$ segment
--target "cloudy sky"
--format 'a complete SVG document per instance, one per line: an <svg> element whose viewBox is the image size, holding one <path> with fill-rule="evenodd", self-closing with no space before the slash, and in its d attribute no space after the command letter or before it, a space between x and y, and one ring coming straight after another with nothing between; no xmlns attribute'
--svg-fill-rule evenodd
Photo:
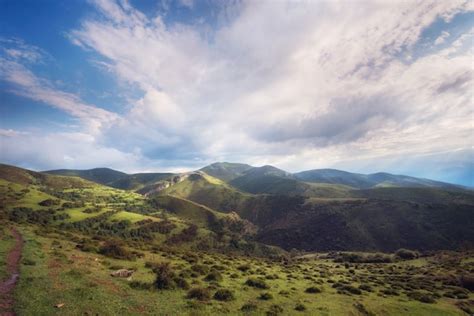
<svg viewBox="0 0 474 316"><path fill-rule="evenodd" d="M171 1L133 0L50 1L2 0L0 4L0 161L33 169L110 167L126 171L171 171L195 169L216 161L244 162L254 165L271 164L290 171L330 167L365 173L383 171L431 178L474 186L474 128L473 79L474 1L380 1L358 0L326 1L242 1L192 0Z"/></svg>

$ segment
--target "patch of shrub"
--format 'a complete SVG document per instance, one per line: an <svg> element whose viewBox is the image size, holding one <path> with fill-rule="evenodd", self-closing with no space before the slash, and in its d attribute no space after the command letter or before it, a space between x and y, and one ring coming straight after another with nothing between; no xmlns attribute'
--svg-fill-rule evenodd
<svg viewBox="0 0 474 316"><path fill-rule="evenodd" d="M186 242L190 242L194 240L197 236L198 229L196 225L192 224L190 226L184 229L179 233L171 236L166 240L166 243L169 244L174 245Z"/></svg>
<svg viewBox="0 0 474 316"><path fill-rule="evenodd" d="M394 289L384 289L380 291L382 294L392 296L397 296L399 295L398 291L397 291Z"/></svg>
<svg viewBox="0 0 474 316"><path fill-rule="evenodd" d="M209 289L205 288L197 287L198 288L193 288L188 291L187 296L188 299L196 299L200 301L206 301L210 299L211 297Z"/></svg>
<svg viewBox="0 0 474 316"><path fill-rule="evenodd" d="M372 292L372 287L369 285L365 284L361 284L359 287L360 290L363 290L368 292Z"/></svg>
<svg viewBox="0 0 474 316"><path fill-rule="evenodd" d="M237 267L238 270L244 272L245 272L251 269L251 266L248 264L243 264L245 265L241 265Z"/></svg>
<svg viewBox="0 0 474 316"><path fill-rule="evenodd" d="M435 298L433 295L425 293L415 291L407 293L407 296L412 299L425 303L431 304L436 302Z"/></svg>
<svg viewBox="0 0 474 316"><path fill-rule="evenodd" d="M156 274L156 278L154 284L155 288L162 290L166 290L175 288L175 284L174 279L175 274L173 270L168 262L163 262L158 264L157 264L154 270Z"/></svg>
<svg viewBox="0 0 474 316"><path fill-rule="evenodd" d="M313 286L308 288L304 291L307 293L321 293L321 289L320 289L317 287L315 287Z"/></svg>
<svg viewBox="0 0 474 316"><path fill-rule="evenodd" d="M240 310L245 313L253 312L257 310L258 308L256 304L252 302L250 302L243 305Z"/></svg>
<svg viewBox="0 0 474 316"><path fill-rule="evenodd" d="M220 289L216 291L213 297L215 300L224 301L230 301L235 299L234 295L232 291L227 289Z"/></svg>
<svg viewBox="0 0 474 316"><path fill-rule="evenodd" d="M59 200L48 199L44 200L38 203L38 205L43 206L55 206L60 204L60 200Z"/></svg>
<svg viewBox="0 0 474 316"><path fill-rule="evenodd" d="M401 259L406 260L410 260L418 258L419 254L418 252L402 248L400 249L399 249L395 252L395 256Z"/></svg>
<svg viewBox="0 0 474 316"><path fill-rule="evenodd" d="M263 300L269 300L273 299L273 295L271 293L267 292L263 293L261 293L259 297L258 298L258 299Z"/></svg>
<svg viewBox="0 0 474 316"><path fill-rule="evenodd" d="M295 309L297 311L305 311L307 309L306 306L300 303L298 304L296 304Z"/></svg>
<svg viewBox="0 0 474 316"><path fill-rule="evenodd" d="M339 294L353 294L358 295L362 294L361 290L349 284L345 284L341 282L335 282L332 287L337 289Z"/></svg>
<svg viewBox="0 0 474 316"><path fill-rule="evenodd" d="M474 291L474 275L472 274L468 275L462 275L460 278L460 284L462 287L467 289L471 291L471 292Z"/></svg>
<svg viewBox="0 0 474 316"><path fill-rule="evenodd" d="M108 241L106 241L104 245L99 249L99 253L103 255L117 259L121 259L130 260L134 259L134 257L131 252L122 247L120 243L116 241L112 240Z"/></svg>
<svg viewBox="0 0 474 316"><path fill-rule="evenodd" d="M209 273L209 267L205 265L196 264L192 266L191 265L191 270L201 275L205 275L205 274Z"/></svg>
<svg viewBox="0 0 474 316"><path fill-rule="evenodd" d="M281 306L277 304L274 304L270 306L266 313L267 316L273 316L280 315L284 311L282 307Z"/></svg>
<svg viewBox="0 0 474 316"><path fill-rule="evenodd" d="M222 281L222 275L217 271L211 271L204 279L205 281L210 282L218 282Z"/></svg>
<svg viewBox="0 0 474 316"><path fill-rule="evenodd" d="M182 289L186 290L190 288L190 286L186 279L182 277L175 277L173 280L177 287Z"/></svg>
<svg viewBox="0 0 474 316"><path fill-rule="evenodd" d="M260 279L254 278L249 278L245 283L245 285L252 287L258 288L261 289L268 289L269 287L265 282L265 281Z"/></svg>

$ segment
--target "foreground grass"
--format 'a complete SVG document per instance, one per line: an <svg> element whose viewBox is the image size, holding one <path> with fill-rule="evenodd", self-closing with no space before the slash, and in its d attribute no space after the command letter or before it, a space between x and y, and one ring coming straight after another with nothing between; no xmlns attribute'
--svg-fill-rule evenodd
<svg viewBox="0 0 474 316"><path fill-rule="evenodd" d="M380 265L351 265L350 267L317 257L286 264L241 257L232 257L216 254L192 254L187 253L143 252L144 257L132 261L112 259L93 253L83 252L75 248L75 243L65 240L65 236L54 234L38 235L31 226L22 226L20 230L25 239L21 277L15 292L17 315L139 315L216 315L220 314L239 315L245 314L262 315L349 315L465 315L454 303L473 299L472 293L464 300L441 297L431 304L424 303L408 298L399 288L396 295L381 294L384 289L395 288L397 278L410 271L416 279L434 268L432 258L417 259L412 266L410 261ZM191 286L210 290L211 298L203 301L186 298L187 290L180 289L164 290L131 288L132 280L142 285L152 285L155 275L150 268L145 267L145 262L169 262L177 275L181 275ZM357 289L362 284L370 284L373 292L363 291L359 294L339 294L333 286L334 282L347 282ZM215 300L211 297L219 288L233 291L234 299L224 302ZM120 268L135 269L132 279L110 277L110 272ZM246 285L248 278L262 280L269 288L261 289ZM307 293L308 287L318 287L320 293ZM244 313L241 309L244 305L253 306L253 310ZM441 275L449 272L439 265L436 272ZM213 271L219 276L214 280L209 280L208 274ZM436 283L437 290L441 295L444 290L440 283ZM294 310L298 306L304 306L305 310ZM55 308L56 304L65 304L60 308Z"/></svg>

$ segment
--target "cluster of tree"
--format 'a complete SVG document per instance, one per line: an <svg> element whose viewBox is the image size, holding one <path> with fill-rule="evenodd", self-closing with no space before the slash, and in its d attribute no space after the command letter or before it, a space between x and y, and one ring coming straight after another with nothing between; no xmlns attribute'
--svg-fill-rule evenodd
<svg viewBox="0 0 474 316"><path fill-rule="evenodd" d="M69 215L65 213L58 213L52 209L41 211L34 211L33 209L25 207L16 207L8 212L8 219L15 222L20 223L26 223L24 222L32 223L40 225L46 225L50 224L55 221L68 219Z"/></svg>
<svg viewBox="0 0 474 316"><path fill-rule="evenodd" d="M198 233L198 228L195 224L190 224L187 228L183 229L180 233L170 236L166 241L166 243L171 245L194 241L193 240L197 237Z"/></svg>
<svg viewBox="0 0 474 316"><path fill-rule="evenodd" d="M139 239L152 240L154 237L154 233L169 234L172 230L176 228L175 224L167 220L165 220L158 222L154 222L151 220L147 220L136 223L140 226L137 228L130 229L129 233L131 237L135 239Z"/></svg>
<svg viewBox="0 0 474 316"><path fill-rule="evenodd" d="M60 204L60 200L49 199L45 199L47 200L44 200L38 203L38 205L43 206L56 206Z"/></svg>

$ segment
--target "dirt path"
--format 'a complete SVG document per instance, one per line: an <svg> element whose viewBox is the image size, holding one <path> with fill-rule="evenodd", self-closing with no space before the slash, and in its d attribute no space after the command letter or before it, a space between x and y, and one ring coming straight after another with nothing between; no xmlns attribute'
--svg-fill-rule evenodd
<svg viewBox="0 0 474 316"><path fill-rule="evenodd" d="M16 228L12 228L11 231L12 234L15 239L15 245L10 251L7 256L6 265L7 265L6 269L8 277L0 283L0 316L6 316L15 315L13 308L14 303L13 294L13 290L15 286L19 276L19 267L21 256L23 244L23 239L21 235Z"/></svg>

